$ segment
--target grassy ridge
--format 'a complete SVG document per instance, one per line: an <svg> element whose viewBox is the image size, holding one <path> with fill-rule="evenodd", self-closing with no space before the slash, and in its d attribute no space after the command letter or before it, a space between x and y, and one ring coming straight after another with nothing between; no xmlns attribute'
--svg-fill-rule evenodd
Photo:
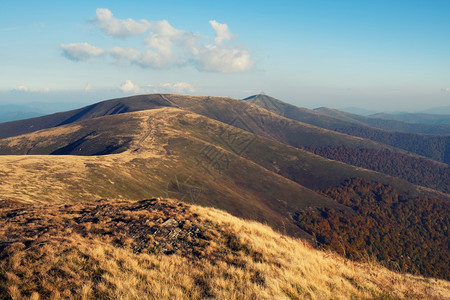
<svg viewBox="0 0 450 300"><path fill-rule="evenodd" d="M131 141L128 150L119 154L99 156L1 156L0 177L3 188L0 193L4 198L34 201L38 199L47 202L58 201L72 202L82 198L94 200L103 197L125 198L137 200L155 195L175 197L184 201L223 209L235 215L265 222L294 236L305 235L292 221L290 212L299 208L320 205L330 205L339 209L338 205L329 199L286 178L270 171L242 157L231 151L214 144L212 140L202 140L196 136L195 130L184 124L192 123L200 127L206 122L215 127L232 129L232 127L209 121L203 117L172 108L107 117L122 125L125 116L129 115L133 126L139 123L130 134ZM45 149L61 146L57 133L53 134L47 131L30 134L45 137ZM69 130L71 126L57 127L66 129L62 134L65 140L71 136L76 139L81 125L95 126L94 121L103 122L102 118L77 123L77 130ZM29 145L23 141L27 136L2 140L8 145L20 141L17 145ZM88 143L108 145L102 138L102 134L98 129L98 135L90 139ZM214 162L208 160L208 155L220 158ZM79 145L80 153L85 149L83 143ZM37 143L34 149L38 149L41 143Z"/></svg>
<svg viewBox="0 0 450 300"><path fill-rule="evenodd" d="M76 150L86 156L33 156L0 156L0 181L2 185L0 196L6 199L53 202L53 201L74 202L81 200L94 200L100 197L139 200L153 196L176 198L186 202L222 209L236 216L263 222L284 233L313 240L311 235L298 226L294 218L295 213L301 210L326 207L350 216L356 215L352 209L315 191L334 187L355 177L392 185L404 199L422 196L433 196L446 199L447 195L421 188L402 180L328 159L187 111L175 108L163 108L91 119L51 129L0 141L0 145L16 145L24 151L31 144L26 142L28 135L36 152L40 149L52 151L61 147L60 135L65 142L70 144L80 136L79 132L87 131L91 128L97 128L97 133L77 146ZM117 126L122 126L125 133L121 138L131 140L122 153L99 156L89 155L92 148L83 145L116 145L100 129L105 124L110 124L104 128L105 132Z"/></svg>
<svg viewBox="0 0 450 300"><path fill-rule="evenodd" d="M218 210L186 205L172 200L152 199L136 202L103 200L95 203L82 202L71 205L32 205L0 200L0 298L22 299L59 298L94 298L199 299L203 298L224 299L290 299L294 298L337 299L359 298L444 299L450 292L449 282L395 273L372 263L357 264L343 259L333 253L317 251L300 241L276 233L266 226L254 222L238 219Z"/></svg>
<svg viewBox="0 0 450 300"><path fill-rule="evenodd" d="M312 110L297 107L283 102L277 99L264 95L257 95L246 100L287 118L314 125L319 127L378 142L418 154L441 162L450 163L450 149L448 146L450 143L450 137L446 128L447 135L427 135L404 132L391 131L373 127L376 122L370 122L364 118L355 118L353 115L335 110L326 109ZM416 127L416 124L410 124L409 127ZM389 122L385 120L384 125ZM423 126L430 127L428 125Z"/></svg>

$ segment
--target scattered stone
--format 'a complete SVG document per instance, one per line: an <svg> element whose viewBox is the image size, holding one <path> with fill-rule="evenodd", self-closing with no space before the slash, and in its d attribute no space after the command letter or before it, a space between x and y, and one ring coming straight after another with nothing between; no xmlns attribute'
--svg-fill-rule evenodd
<svg viewBox="0 0 450 300"><path fill-rule="evenodd" d="M171 218L170 218L164 222L161 226L170 227L178 227L178 222L175 220Z"/></svg>

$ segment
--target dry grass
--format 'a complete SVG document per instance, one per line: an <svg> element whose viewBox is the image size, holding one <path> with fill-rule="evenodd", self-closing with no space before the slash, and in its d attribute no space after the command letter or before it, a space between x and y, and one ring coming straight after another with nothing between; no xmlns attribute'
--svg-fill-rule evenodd
<svg viewBox="0 0 450 300"><path fill-rule="evenodd" d="M394 273L372 263L360 264L345 260L334 254L315 250L301 241L280 235L268 227L255 222L245 221L218 210L183 204L172 200L153 199L137 202L105 200L93 203L81 203L69 205L35 205L6 201L0 201L0 299L47 299L197 299L204 298L227 299L365 299L382 298L445 299L450 293L450 284L445 281Z"/></svg>

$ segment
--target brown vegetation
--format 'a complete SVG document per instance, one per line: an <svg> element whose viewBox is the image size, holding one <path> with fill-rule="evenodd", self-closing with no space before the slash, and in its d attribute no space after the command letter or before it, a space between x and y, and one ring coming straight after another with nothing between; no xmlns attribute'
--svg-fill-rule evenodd
<svg viewBox="0 0 450 300"><path fill-rule="evenodd" d="M372 263L357 264L341 258L333 253L314 250L301 241L280 235L266 226L257 223L238 219L218 210L187 205L173 200L150 199L138 202L104 200L92 203L81 203L69 205L36 205L7 201L0 201L0 298L29 299L49 298L80 299L105 298L194 299L205 298L228 299L288 299L311 298L317 299L380 298L444 299L450 293L449 282L395 273Z"/></svg>
<svg viewBox="0 0 450 300"><path fill-rule="evenodd" d="M353 259L359 260L373 257L391 269L450 280L450 271L448 263L450 259L448 229L450 225L450 203L445 200L422 198L407 199L399 195L393 186L378 183L363 179L352 179L337 187L324 190L324 194L334 199L339 203L351 208L354 214L349 214L344 211L338 211L328 207L323 207L316 210L300 210L295 217L299 226L310 234L315 235L320 245Z"/></svg>
<svg viewBox="0 0 450 300"><path fill-rule="evenodd" d="M397 153L388 150L384 150L357 148L351 148L343 146L336 146L332 147L310 147L305 149L321 156L356 166L361 167L379 172L404 179L412 183L444 192L444 193L450 193L450 169L449 165L435 162L419 157Z"/></svg>

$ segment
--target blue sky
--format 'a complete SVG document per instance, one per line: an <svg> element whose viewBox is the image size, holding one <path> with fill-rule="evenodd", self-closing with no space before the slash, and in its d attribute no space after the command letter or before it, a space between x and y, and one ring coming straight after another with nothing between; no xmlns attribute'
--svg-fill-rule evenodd
<svg viewBox="0 0 450 300"><path fill-rule="evenodd" d="M411 111L450 104L450 1L362 1L202 1L16 1L0 1L0 104L39 101L75 101L81 104L134 94L160 92L223 96L242 98L263 91L267 94L299 106L310 107L328 106L338 108L356 106L381 111L403 110Z"/></svg>

